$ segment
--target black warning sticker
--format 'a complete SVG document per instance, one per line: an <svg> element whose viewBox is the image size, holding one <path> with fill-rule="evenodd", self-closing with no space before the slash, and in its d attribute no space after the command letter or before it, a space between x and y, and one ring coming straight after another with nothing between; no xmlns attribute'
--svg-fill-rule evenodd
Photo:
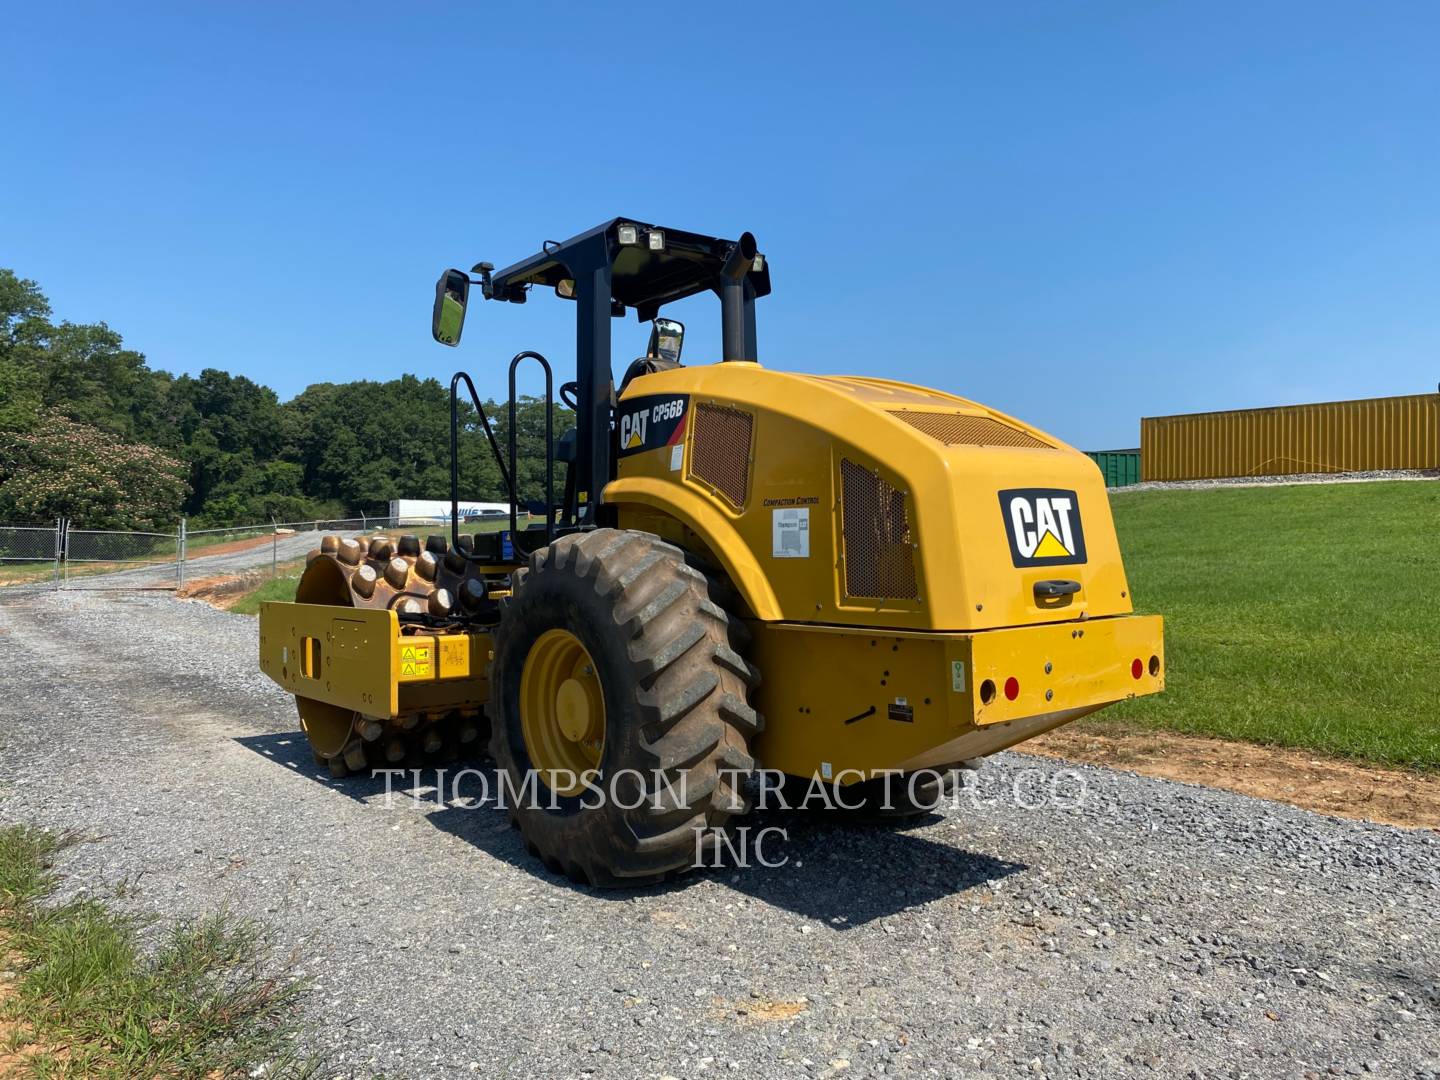
<svg viewBox="0 0 1440 1080"><path fill-rule="evenodd" d="M1087 559L1082 523L1076 493L1071 489L1006 489L998 493L1014 567L1023 567L1085 563Z"/></svg>
<svg viewBox="0 0 1440 1080"><path fill-rule="evenodd" d="M688 394L672 395L648 395L627 399L619 403L617 419L618 452L620 457L679 444L685 435L689 398Z"/></svg>

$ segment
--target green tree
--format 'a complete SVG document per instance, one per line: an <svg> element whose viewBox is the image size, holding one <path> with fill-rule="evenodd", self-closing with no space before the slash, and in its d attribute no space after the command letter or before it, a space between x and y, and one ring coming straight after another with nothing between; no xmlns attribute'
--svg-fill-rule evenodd
<svg viewBox="0 0 1440 1080"><path fill-rule="evenodd" d="M190 465L191 494L185 505L187 513L226 522L245 518L263 521L283 506L306 515L300 484L304 471L295 466L288 470L276 470L285 440L285 415L274 392L246 378L207 368L197 377L181 376L168 387L162 405L180 453ZM284 502L267 499L270 494L286 497Z"/></svg>
<svg viewBox="0 0 1440 1080"><path fill-rule="evenodd" d="M283 407L291 418L287 425L293 456L304 468L304 490L313 497L337 500L352 508L378 508L393 499L410 498L443 499L449 496L449 393L438 381L407 375L393 381L313 385ZM462 499L497 500L503 497L503 483L472 407L467 402L460 410L459 468ZM497 433L504 448L503 426Z"/></svg>
<svg viewBox="0 0 1440 1080"><path fill-rule="evenodd" d="M123 493L102 484L85 500L75 485L85 470L104 469L115 463L97 459L77 431L108 433L114 452L128 461L181 462L189 487L179 509L202 524L332 517L363 510L373 512L397 498L444 499L449 495L449 393L441 382L405 375L393 380L314 384L285 404L268 387L212 368L177 377L155 370L107 324L54 323L50 305L36 283L0 269L0 473L0 489L8 492L0 514L39 513L56 501L84 509L87 523L139 524L122 518ZM461 498L503 502L509 495L473 407L460 405L459 473ZM522 398L517 409L520 502L540 500L544 490L544 406L536 398ZM484 403L503 457L508 451L507 408L492 401ZM557 438L574 424L570 410L557 406L553 424ZM67 447L80 456L69 473L58 456ZM557 467L556 496L563 494L564 467ZM114 497L114 513L102 512L100 500ZM146 459L147 446L160 456Z"/></svg>
<svg viewBox="0 0 1440 1080"><path fill-rule="evenodd" d="M19 278L12 270L0 268L0 431L24 431L33 426L43 401L43 381L36 367L36 358L43 349L50 330L50 306L35 281Z"/></svg>
<svg viewBox="0 0 1440 1080"><path fill-rule="evenodd" d="M532 501L543 502L545 487L545 409L543 399L523 395L517 403L517 488L521 505ZM497 433L503 454L508 455L508 409L506 404L486 403L487 414L499 418ZM573 411L557 403L552 414L553 434L557 442L575 423ZM554 492L557 503L564 498L566 465L557 460L555 464Z"/></svg>
<svg viewBox="0 0 1440 1080"><path fill-rule="evenodd" d="M142 353L124 347L122 336L104 324L77 324L66 321L50 327L41 348L34 352L32 363L42 381L42 404L49 409L129 439L152 437L160 426L159 405L171 376L150 370Z"/></svg>

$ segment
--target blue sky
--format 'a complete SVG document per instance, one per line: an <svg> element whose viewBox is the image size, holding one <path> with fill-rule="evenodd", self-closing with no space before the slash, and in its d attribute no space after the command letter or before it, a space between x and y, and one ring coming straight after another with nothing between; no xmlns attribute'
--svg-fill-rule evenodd
<svg viewBox="0 0 1440 1080"><path fill-rule="evenodd" d="M483 392L502 393L506 359L527 346L573 367L571 305L537 293L529 305L477 307L458 352L432 344L427 330L435 276L445 264L508 263L617 214L725 236L753 230L770 260L776 292L758 305L762 363L809 372L882 374L954 391L1020 416L1086 449L1136 445L1140 415L1433 390L1440 379L1440 6L1425 3L1133 4L674 5L531 4L430 7L395 5L26 5L7 12L0 95L8 151L0 171L0 263L41 282L62 318L108 321L159 368L242 372L291 397L310 382L472 370ZM715 304L683 303L691 363L719 352ZM643 351L645 331L630 318L616 333L616 367Z"/></svg>

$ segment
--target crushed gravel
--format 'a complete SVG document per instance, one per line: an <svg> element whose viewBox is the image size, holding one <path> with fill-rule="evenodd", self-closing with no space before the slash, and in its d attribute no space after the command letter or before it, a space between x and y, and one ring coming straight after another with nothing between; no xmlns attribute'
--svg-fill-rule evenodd
<svg viewBox="0 0 1440 1080"><path fill-rule="evenodd" d="M308 1003L317 1038L344 1074L402 1077L923 1076L1440 1077L1440 835L1335 819L1229 793L1009 753L995 757L953 808L904 830L841 826L799 814L767 814L755 823L788 829L783 867L705 872L655 890L602 894L571 886L530 858L498 809L386 797L380 779L334 781L311 766L288 698L255 671L255 621L161 595L55 593L0 596L0 821L82 830L97 838L67 853L67 881L106 893L127 881L124 905L169 917L227 908L265 921L317 982Z"/></svg>
<svg viewBox="0 0 1440 1080"><path fill-rule="evenodd" d="M1147 481L1127 486L1106 489L1111 493L1157 490L1201 490L1225 487L1251 487L1320 484L1354 483L1401 480L1440 480L1440 470L1374 470L1343 473L1316 473L1270 476L1237 477L1182 481Z"/></svg>

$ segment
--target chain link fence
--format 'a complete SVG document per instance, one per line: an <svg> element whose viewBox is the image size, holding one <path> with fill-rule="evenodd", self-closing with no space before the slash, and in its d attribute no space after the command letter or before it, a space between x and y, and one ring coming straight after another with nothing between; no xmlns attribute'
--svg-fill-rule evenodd
<svg viewBox="0 0 1440 1080"><path fill-rule="evenodd" d="M449 521L362 515L348 518L190 529L182 518L174 532L81 529L62 519L48 525L0 525L0 592L12 589L131 590L184 590L206 580L241 576L262 579L298 573L307 554L319 546L322 534L363 539L381 532L449 535ZM474 532L509 527L507 520L463 522L461 531Z"/></svg>
<svg viewBox="0 0 1440 1080"><path fill-rule="evenodd" d="M143 589L174 590L180 585L181 533L81 529L69 527L62 521L59 587L69 589Z"/></svg>
<svg viewBox="0 0 1440 1080"><path fill-rule="evenodd" d="M397 528L397 518L363 516L350 518L247 525L185 531L184 536L184 556L181 561L182 587L204 578L241 573L272 577L298 568L306 555L319 546L321 535L336 534L347 537L359 537Z"/></svg>
<svg viewBox="0 0 1440 1080"><path fill-rule="evenodd" d="M0 525L0 586L18 588L25 587L54 588L58 582L60 547L60 521L46 525Z"/></svg>
<svg viewBox="0 0 1440 1080"><path fill-rule="evenodd" d="M363 515L351 518L246 525L193 530L182 519L174 532L81 529L62 519L48 525L0 525L0 590L63 589L179 590L201 579L245 574L264 578L298 568L309 551L319 546L321 535L331 533L358 538L398 527L395 517ZM428 523L431 532L449 527L438 523Z"/></svg>

